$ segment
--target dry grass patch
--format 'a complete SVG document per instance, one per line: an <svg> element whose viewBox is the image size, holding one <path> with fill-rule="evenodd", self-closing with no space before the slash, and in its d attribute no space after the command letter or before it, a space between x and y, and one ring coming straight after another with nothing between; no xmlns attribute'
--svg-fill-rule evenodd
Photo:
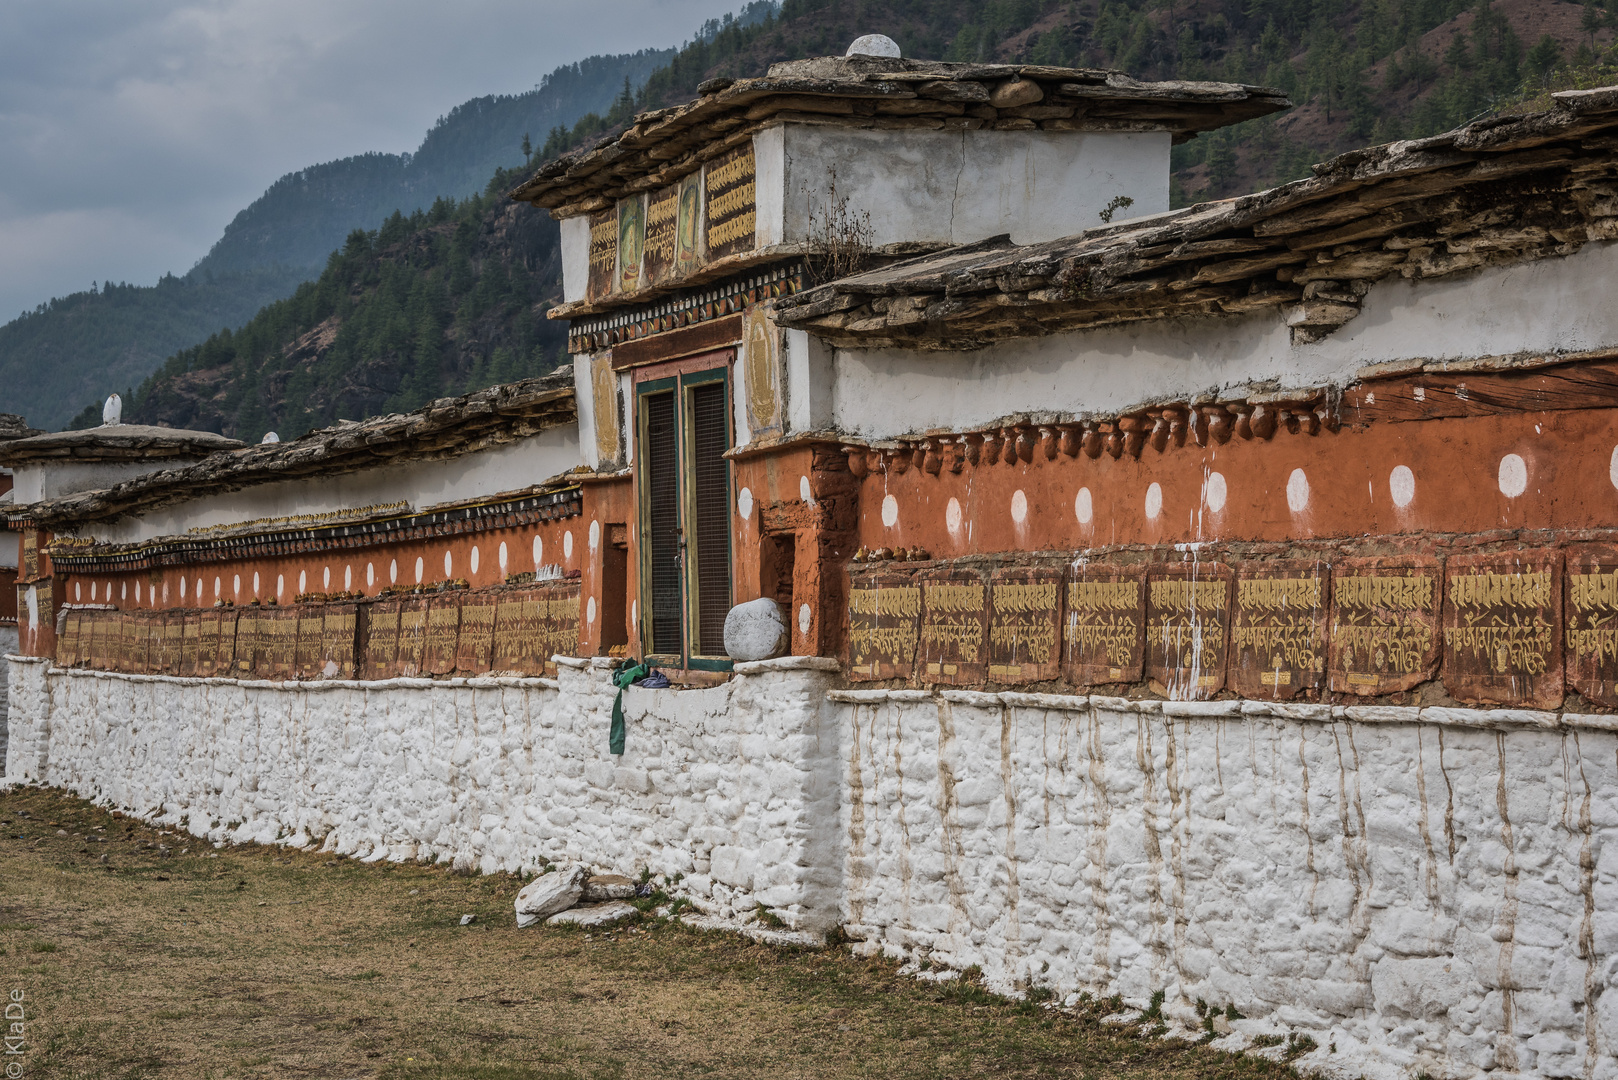
<svg viewBox="0 0 1618 1080"><path fill-rule="evenodd" d="M1294 1075L1282 1065L1104 1031L1097 1022L990 997L969 983L927 985L897 975L893 963L855 959L845 950L779 950L652 920L609 933L515 928L510 902L522 883L515 876L459 877L436 868L361 864L329 856L252 846L215 851L205 842L122 818L56 792L26 787L0 793L0 963L30 1005L26 1076L75 1078L374 1077L384 1080L602 1080L643 1075L754 1078L933 1077L1256 1078Z"/></svg>

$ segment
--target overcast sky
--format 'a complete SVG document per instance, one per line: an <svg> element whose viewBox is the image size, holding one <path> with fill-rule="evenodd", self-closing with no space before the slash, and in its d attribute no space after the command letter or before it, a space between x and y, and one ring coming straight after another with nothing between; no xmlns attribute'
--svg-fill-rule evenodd
<svg viewBox="0 0 1618 1080"><path fill-rule="evenodd" d="M366 151L412 151L437 117L471 96L527 91L555 66L590 55L673 45L687 39L703 20L740 7L740 0L220 0L0 0L0 324L42 301L108 280L150 284L166 271L185 272L206 252L230 219L278 177L303 166Z"/></svg>

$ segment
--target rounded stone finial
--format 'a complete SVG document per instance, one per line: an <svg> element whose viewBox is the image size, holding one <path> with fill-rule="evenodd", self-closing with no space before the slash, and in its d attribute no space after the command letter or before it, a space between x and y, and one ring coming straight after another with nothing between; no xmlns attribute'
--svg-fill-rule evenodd
<svg viewBox="0 0 1618 1080"><path fill-rule="evenodd" d="M103 426L120 425L121 421L122 402L120 394L112 393L106 400L103 411Z"/></svg>
<svg viewBox="0 0 1618 1080"><path fill-rule="evenodd" d="M270 431L265 433L261 441L262 444L275 444L280 442L278 434L274 431Z"/></svg>
<svg viewBox="0 0 1618 1080"><path fill-rule="evenodd" d="M897 58L901 56L900 46L891 38L881 34L869 34L857 38L848 48L845 55L850 57L858 55Z"/></svg>

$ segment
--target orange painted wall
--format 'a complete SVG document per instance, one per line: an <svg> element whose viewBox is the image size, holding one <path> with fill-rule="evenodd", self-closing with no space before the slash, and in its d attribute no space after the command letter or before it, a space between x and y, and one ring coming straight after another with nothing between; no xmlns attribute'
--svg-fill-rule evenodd
<svg viewBox="0 0 1618 1080"><path fill-rule="evenodd" d="M930 475L917 468L870 472L860 487L859 541L867 548L921 547L934 558L1020 550L1073 550L1116 544L1168 544L1212 540L1283 540L1424 532L1482 532L1495 529L1596 527L1618 524L1618 470L1614 466L1618 410L1583 410L1384 424L1312 436L1280 432L1269 441L1232 439L1224 445L1145 448L1139 460L1035 455L1032 463L966 465L961 473ZM1394 469L1409 469L1414 494L1403 507L1394 503ZM1500 478L1517 472L1507 455L1521 458L1522 493L1503 494ZM1079 503L1088 492L1090 520L1081 522ZM1153 485L1157 485L1158 514L1147 514Z"/></svg>

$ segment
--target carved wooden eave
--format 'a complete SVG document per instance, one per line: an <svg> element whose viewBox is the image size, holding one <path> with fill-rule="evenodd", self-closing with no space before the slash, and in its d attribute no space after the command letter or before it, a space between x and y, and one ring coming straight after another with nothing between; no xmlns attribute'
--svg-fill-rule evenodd
<svg viewBox="0 0 1618 1080"><path fill-rule="evenodd" d="M1002 237L853 276L774 301L776 321L846 347L963 350L1005 340L1132 322L1282 308L1296 344L1318 340L1353 318L1370 286L1383 278L1432 279L1495 265L1573 254L1587 241L1618 239L1618 87L1555 94L1552 108L1532 115L1492 117L1434 137L1356 150L1314 167L1315 176L1248 196L1198 205L1037 245L1015 246Z"/></svg>
<svg viewBox="0 0 1618 1080"><path fill-rule="evenodd" d="M1277 89L1228 83L1194 82L1139 82L1117 71L1020 65L968 64L857 56L821 58L775 64L764 78L710 81L699 88L702 97L680 106L639 114L627 130L549 163L511 193L511 198L547 208L558 218L608 208L616 199L661 187L743 143L764 126L787 121L871 128L926 128L1079 131L1170 131L1179 142L1196 134L1285 109L1292 103Z"/></svg>
<svg viewBox="0 0 1618 1080"><path fill-rule="evenodd" d="M294 441L216 453L192 465L145 475L110 487L30 504L26 511L34 521L58 531L68 531L80 525L145 512L202 496L234 491L264 483L349 473L385 464L450 458L510 443L555 426L576 423L573 372L568 372L502 385L460 397L439 399L412 413L387 415L313 431Z"/></svg>

